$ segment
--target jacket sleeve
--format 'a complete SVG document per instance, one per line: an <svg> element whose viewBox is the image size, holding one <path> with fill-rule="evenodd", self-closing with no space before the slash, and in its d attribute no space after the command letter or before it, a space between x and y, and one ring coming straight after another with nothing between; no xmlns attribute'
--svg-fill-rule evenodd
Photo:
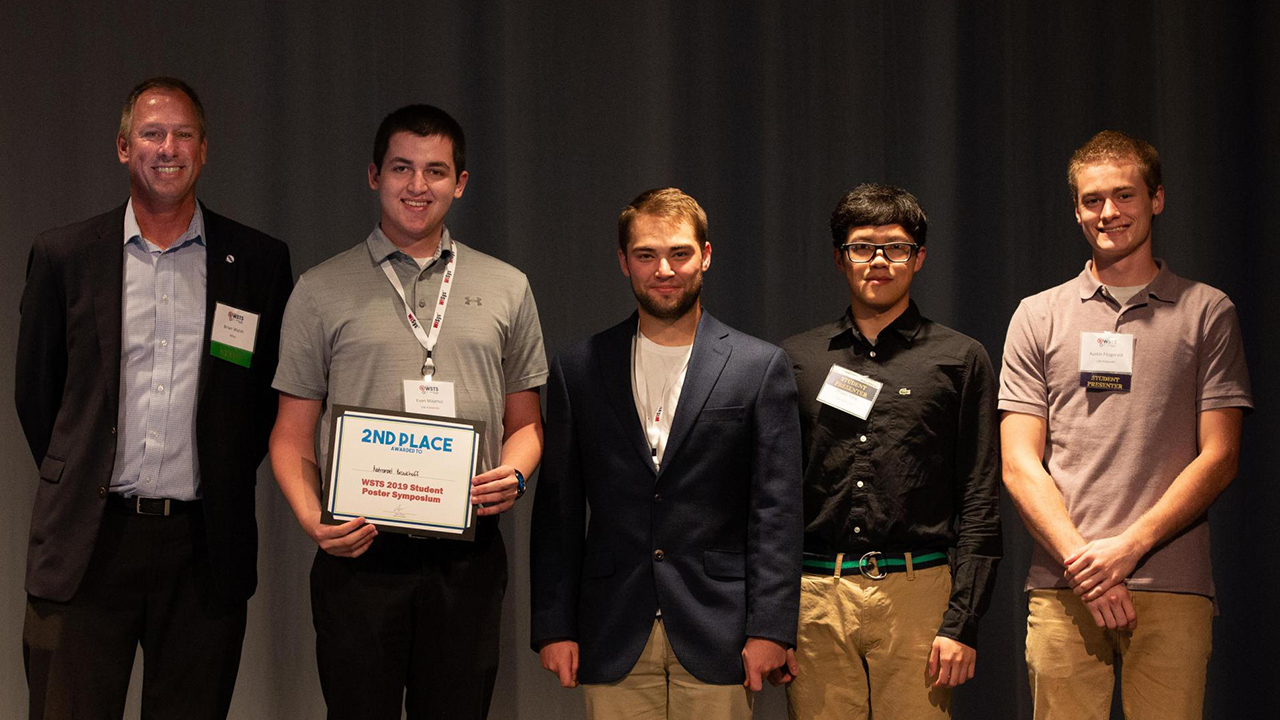
<svg viewBox="0 0 1280 720"><path fill-rule="evenodd" d="M544 430L545 441L543 459L535 491L530 547L531 589L531 646L536 652L548 641L577 639L577 616L582 570L585 528L585 499L581 463L574 425L573 409L561 360L558 356L553 362L547 385L547 414Z"/></svg>
<svg viewBox="0 0 1280 720"><path fill-rule="evenodd" d="M746 635L775 641L786 646L795 645L799 605L799 587L803 538L800 433L797 390L787 354L776 348L764 375L756 401L753 421L754 453L751 472L750 511L747 532L747 608Z"/></svg>
<svg viewBox="0 0 1280 720"><path fill-rule="evenodd" d="M61 403L66 380L68 357L66 341L66 314L65 299L59 275L48 253L47 244L37 239L30 252L27 265L26 282L20 305L20 320L15 371L15 399L17 412L31 452L37 465L41 464L47 452Z"/></svg>

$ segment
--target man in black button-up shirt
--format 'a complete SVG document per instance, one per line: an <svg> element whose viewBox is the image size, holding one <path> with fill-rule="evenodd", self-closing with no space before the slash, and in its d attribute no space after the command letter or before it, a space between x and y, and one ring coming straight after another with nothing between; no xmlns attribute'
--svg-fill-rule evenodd
<svg viewBox="0 0 1280 720"><path fill-rule="evenodd" d="M995 377L986 352L978 342L924 318L910 298L910 283L924 264L927 220L915 197L901 189L881 185L861 185L843 198L831 218L835 265L850 286L851 306L838 320L793 337L782 344L792 359L800 396L804 454L805 562L797 653L798 674L787 690L793 718L840 717L906 718L949 717L950 689L974 676L978 619L988 606L1000 554L998 430Z"/></svg>

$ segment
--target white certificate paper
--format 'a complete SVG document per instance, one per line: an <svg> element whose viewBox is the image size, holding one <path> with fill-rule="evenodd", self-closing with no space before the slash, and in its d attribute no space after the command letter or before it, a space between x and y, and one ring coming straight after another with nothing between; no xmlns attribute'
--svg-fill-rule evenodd
<svg viewBox="0 0 1280 720"><path fill-rule="evenodd" d="M325 489L323 521L335 525L361 516L381 529L411 534L471 540L474 532L474 507L471 502L471 482L478 464L482 423L392 411L335 406L331 437L329 480Z"/></svg>

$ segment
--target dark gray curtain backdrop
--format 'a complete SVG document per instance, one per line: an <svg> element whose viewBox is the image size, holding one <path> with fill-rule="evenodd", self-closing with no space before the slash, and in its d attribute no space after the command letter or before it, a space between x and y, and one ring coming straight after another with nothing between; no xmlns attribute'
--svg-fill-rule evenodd
<svg viewBox="0 0 1280 720"><path fill-rule="evenodd" d="M1278 511L1277 317L1280 258L1269 218L1280 173L1280 65L1274 49L1280 12L1274 3L776 2L339 2L99 3L21 0L0 6L0 110L5 176L0 182L0 386L11 387L25 255L35 232L107 210L126 199L128 181L112 150L119 103L135 81L156 73L181 75L199 89L209 114L209 158L199 195L209 206L288 241L298 273L363 239L378 215L364 178L374 131L384 113L409 102L432 102L454 112L468 132L471 183L449 219L456 236L525 270L537 296L549 354L623 317L634 306L614 258L616 214L641 189L675 184L697 197L709 213L715 254L704 297L709 310L738 328L775 341L840 314L848 291L831 267L825 221L840 194L864 180L898 183L917 193L931 216L930 253L913 293L926 314L981 340L998 363L1006 324L1019 299L1076 275L1088 253L1071 213L1064 177L1069 153L1100 128L1118 128L1152 140L1165 158L1167 209L1156 224L1156 251L1179 273L1223 288L1239 307L1259 411L1247 418L1239 477L1211 510L1219 606L1206 709L1208 718L1269 717L1276 705ZM322 717L307 588L313 545L303 536L265 467L259 475L260 573L232 715L237 719ZM955 718L1029 718L1023 647L1028 536L1006 502L1006 553L997 597L982 626L977 678L955 694ZM6 468L0 516L0 718L22 718L27 697L20 651L26 535L38 475L6 402L0 410L0 460ZM580 694L560 689L527 648L529 499L503 519L512 565L495 718L581 718ZM785 718L783 696L774 689L758 698L757 718Z"/></svg>

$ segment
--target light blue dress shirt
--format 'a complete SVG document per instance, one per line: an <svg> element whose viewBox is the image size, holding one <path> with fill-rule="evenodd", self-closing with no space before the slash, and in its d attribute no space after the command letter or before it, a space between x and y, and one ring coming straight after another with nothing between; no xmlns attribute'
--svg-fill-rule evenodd
<svg viewBox="0 0 1280 720"><path fill-rule="evenodd" d="M191 501L201 497L198 460L195 442L198 377L204 345L207 264L202 211L198 203L187 230L165 250L142 237L130 200L126 209L123 232L124 272L122 306L120 393L116 459L109 490L128 496L158 497Z"/></svg>

